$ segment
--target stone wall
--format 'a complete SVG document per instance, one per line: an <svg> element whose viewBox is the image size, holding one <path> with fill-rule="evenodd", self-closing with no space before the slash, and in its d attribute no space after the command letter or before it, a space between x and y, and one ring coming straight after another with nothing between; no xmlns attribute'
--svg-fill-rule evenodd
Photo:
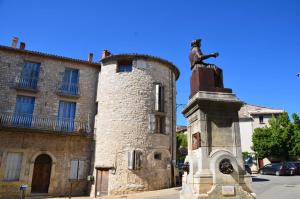
<svg viewBox="0 0 300 199"><path fill-rule="evenodd" d="M98 103L98 111L95 122L96 145L95 154L95 167L114 167L116 170L114 175L111 171L109 177L109 194L119 194L137 191L152 190L166 188L171 186L171 152L175 160L175 113L175 97L176 93L175 88L175 76L171 69L158 62L142 60L133 60L133 68L132 72L117 73L117 61L112 61L103 65L99 79L97 99ZM155 118L155 83L161 83L164 87L165 99L165 111L161 114L165 115L165 134L154 134ZM132 171L128 169L128 152L134 149L138 150L142 152L142 165L140 170ZM161 153L161 160L154 160L154 153ZM96 187L92 187L92 197ZM96 169L94 169L94 176L96 176Z"/></svg>
<svg viewBox="0 0 300 199"><path fill-rule="evenodd" d="M76 111L75 120L87 121L88 115L92 121L96 110L95 102L97 81L98 79L98 73L100 70L100 66L90 66L86 64L70 62L42 57L38 55L30 55L0 50L0 108L1 112L15 112L16 96L21 95L31 96L35 97L35 101L34 114L52 116L58 116L59 100L76 102ZM16 77L20 75L25 61L37 62L41 63L38 84L37 83L38 92L19 91L14 88L14 82ZM81 93L79 98L70 98L57 95L57 89L63 77L64 71L66 67L77 69L79 69L79 79L80 91Z"/></svg>
<svg viewBox="0 0 300 199"><path fill-rule="evenodd" d="M70 181L69 183L71 162L72 159L84 160L85 176L88 176L90 165L92 140L91 137L76 135L65 135L57 133L46 133L26 131L12 131L1 129L0 134L0 199L20 198L19 186L22 184L27 184L30 188L26 191L28 196L31 192L31 187L34 164L36 157L41 154L46 154L50 156L52 160L52 164L49 191L48 190L49 196L68 196L70 188ZM20 178L18 181L7 181L3 180L6 166L6 158L8 152L18 152L22 153L22 160ZM83 195L88 193L88 183L85 179L74 183L73 195Z"/></svg>
<svg viewBox="0 0 300 199"><path fill-rule="evenodd" d="M94 116L96 112L96 95L98 76L100 69L100 65L67 60L63 58L53 58L37 54L4 49L0 48L0 113L15 113L16 99L17 95L22 95L35 97L35 102L33 115L40 117L45 117L50 118L55 122L58 114L59 104L59 100L76 102L75 120L82 122L89 122L93 131L93 126ZM29 128L25 129L10 128L6 128L0 125L0 198L19 197L19 185L23 183L31 185L33 166L37 154L44 153L49 154L53 162L49 192L50 195L68 195L69 189L70 160L75 157L86 161L85 170L87 175L90 169L91 153L93 149L92 134L87 137L82 135L66 134ZM41 63L39 77L37 85L37 92L24 91L16 89L14 86L15 78L20 75L25 61L37 62ZM63 77L65 67L79 69L79 75L80 97L64 97L57 94L57 89ZM8 182L3 180L6 165L6 156L8 152L22 152L24 158L22 162L21 176L20 181ZM86 180L75 184L75 194L82 194L87 193L88 186ZM30 193L30 189L26 192Z"/></svg>

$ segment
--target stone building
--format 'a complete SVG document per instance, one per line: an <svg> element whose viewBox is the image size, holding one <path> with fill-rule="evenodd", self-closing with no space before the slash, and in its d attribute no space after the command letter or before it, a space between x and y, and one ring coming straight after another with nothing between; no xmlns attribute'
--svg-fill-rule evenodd
<svg viewBox="0 0 300 199"><path fill-rule="evenodd" d="M101 61L102 67L99 77L97 98L98 108L98 113L95 119L95 132L96 142L94 167L93 175L96 176L95 183L92 187L91 196L99 196L109 194L121 194L125 193L166 188L172 186L173 178L173 168L176 156L176 137L175 133L176 115L175 89L176 81L179 75L178 69L171 63L165 60L155 57L146 55L132 54L109 55L109 52L105 51Z"/></svg>
<svg viewBox="0 0 300 199"><path fill-rule="evenodd" d="M23 184L28 185L26 196L68 196L70 191L74 195L89 195L95 197L107 194L119 194L127 192L159 189L170 187L174 181L174 163L176 155L176 138L175 133L176 115L176 80L179 75L179 71L172 63L156 57L145 55L110 55L108 51L104 51L103 58L100 62L93 62L93 56L90 52L87 61L70 58L33 51L25 49L25 43L21 42L18 48L18 38L13 38L11 47L0 45L0 199L20 198L19 186ZM87 180L89 175L94 175L94 182L91 176L91 183Z"/></svg>
<svg viewBox="0 0 300 199"><path fill-rule="evenodd" d="M93 122L96 109L96 91L98 76L101 64L92 62L92 54L89 55L89 61L80 60L26 50L24 42L17 49L17 38L13 38L12 47L0 46L0 195L0 199L19 198L19 185L24 184L28 185L27 195L44 195L57 196L68 195L72 181L74 188L72 192L76 195L88 194L88 183L85 177L90 173L91 153L93 149Z"/></svg>
<svg viewBox="0 0 300 199"><path fill-rule="evenodd" d="M280 114L284 112L284 110L280 109L276 109L268 107L259 106L247 104L244 104L240 110L239 113L239 123L240 127L241 143L242 150L243 152L247 152L251 154L254 154L253 150L251 149L252 145L252 136L255 129L258 128L264 127L268 125L268 120L272 118L273 117L277 118ZM262 160L250 157L251 163L249 163L253 172L256 172L258 169L266 164L270 163L270 161L266 158Z"/></svg>

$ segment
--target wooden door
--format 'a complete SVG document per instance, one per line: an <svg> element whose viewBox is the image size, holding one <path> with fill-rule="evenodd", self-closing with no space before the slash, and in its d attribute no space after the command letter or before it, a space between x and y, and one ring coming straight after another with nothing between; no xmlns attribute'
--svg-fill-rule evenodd
<svg viewBox="0 0 300 199"><path fill-rule="evenodd" d="M31 192L34 193L48 193L48 190L50 182L51 170L52 162L51 158L47 155L46 154L42 154L37 157L34 164L34 168L32 182L32 187Z"/></svg>
<svg viewBox="0 0 300 199"><path fill-rule="evenodd" d="M108 194L108 184L109 174L109 170L97 170L97 174L96 191L96 196L101 197L99 196L104 196Z"/></svg>

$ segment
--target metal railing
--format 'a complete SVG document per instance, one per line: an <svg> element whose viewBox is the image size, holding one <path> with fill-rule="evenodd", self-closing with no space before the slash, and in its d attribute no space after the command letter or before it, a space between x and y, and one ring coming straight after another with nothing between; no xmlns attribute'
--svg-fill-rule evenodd
<svg viewBox="0 0 300 199"><path fill-rule="evenodd" d="M32 77L17 76L15 79L14 85L16 88L23 89L37 90L37 88L38 78Z"/></svg>
<svg viewBox="0 0 300 199"><path fill-rule="evenodd" d="M72 96L79 96L80 94L80 88L79 83L70 83L60 82L57 87L57 93L61 95Z"/></svg>
<svg viewBox="0 0 300 199"><path fill-rule="evenodd" d="M28 114L12 113L0 112L0 128L3 127L24 128L42 130L71 133L75 133L75 132L88 134L91 133L91 130L89 122L87 122L77 121L71 118L64 118L52 116L32 115Z"/></svg>

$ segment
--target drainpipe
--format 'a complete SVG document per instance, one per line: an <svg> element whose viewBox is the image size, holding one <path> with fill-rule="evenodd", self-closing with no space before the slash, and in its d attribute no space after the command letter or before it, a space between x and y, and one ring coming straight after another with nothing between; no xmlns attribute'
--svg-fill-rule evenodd
<svg viewBox="0 0 300 199"><path fill-rule="evenodd" d="M171 186L174 186L174 169L176 161L172 160L174 159L174 146L176 143L176 142L174 143L174 89L173 78L173 74L171 70L170 73L171 89L172 92L171 93L172 108L171 111L171 143ZM175 122L176 124L176 121Z"/></svg>

